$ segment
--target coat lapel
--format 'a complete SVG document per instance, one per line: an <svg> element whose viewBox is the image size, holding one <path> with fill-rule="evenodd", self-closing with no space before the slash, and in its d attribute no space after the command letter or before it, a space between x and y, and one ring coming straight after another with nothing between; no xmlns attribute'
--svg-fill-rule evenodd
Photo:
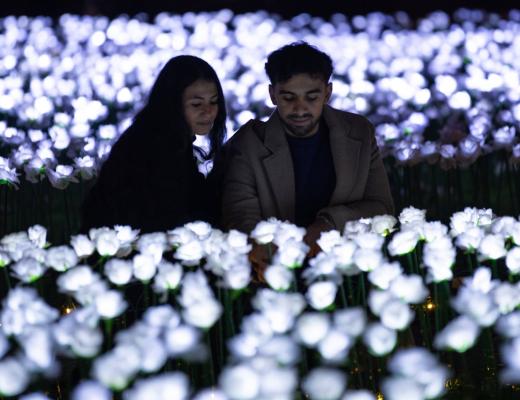
<svg viewBox="0 0 520 400"><path fill-rule="evenodd" d="M294 221L295 215L294 211L295 197L294 168L293 170L292 156L285 136L283 127L276 111L275 111L267 122L265 128L264 146L272 153L262 160L278 209L280 219L285 220Z"/></svg>
<svg viewBox="0 0 520 400"><path fill-rule="evenodd" d="M350 135L351 126L347 121L341 120L335 115L329 106L325 106L323 114L329 130L331 150L336 174L336 186L334 190L330 201L330 205L344 203L353 189L358 176L359 158L361 145L361 141L351 138Z"/></svg>

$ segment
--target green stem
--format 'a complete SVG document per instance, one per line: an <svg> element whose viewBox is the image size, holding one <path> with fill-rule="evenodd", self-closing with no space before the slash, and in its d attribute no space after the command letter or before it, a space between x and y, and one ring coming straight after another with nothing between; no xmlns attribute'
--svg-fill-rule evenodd
<svg viewBox="0 0 520 400"><path fill-rule="evenodd" d="M112 323L113 323L112 319L105 319L104 322L105 333L106 339L106 345L107 350L111 348L112 346Z"/></svg>
<svg viewBox="0 0 520 400"><path fill-rule="evenodd" d="M11 289L11 284L9 274L7 270L7 266L5 266L1 269L3 269L6 282L8 291L8 293Z"/></svg>

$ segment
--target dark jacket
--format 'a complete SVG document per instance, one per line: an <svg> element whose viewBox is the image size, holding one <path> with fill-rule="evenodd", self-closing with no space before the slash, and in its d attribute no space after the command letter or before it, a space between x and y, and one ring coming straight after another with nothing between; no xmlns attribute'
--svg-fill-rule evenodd
<svg viewBox="0 0 520 400"><path fill-rule="evenodd" d="M215 203L213 191L202 174L198 172L192 145L173 135L144 135L145 128L135 122L120 138L113 147L111 153L101 169L98 179L83 203L81 232L86 232L93 227L120 225L128 225L140 229L142 233L168 230L194 220L204 220L214 224Z"/></svg>
<svg viewBox="0 0 520 400"><path fill-rule="evenodd" d="M292 158L283 127L276 110L267 122L253 120L243 126L226 144L227 168L223 179L222 216L222 224L225 229L237 229L249 233L259 221L272 217L293 222L295 221L295 188ZM329 130L331 149L336 176L336 186L328 205L317 213L324 218L341 231L347 221L383 214L392 214L394 210L388 179L376 143L373 125L364 117L325 106L323 116Z"/></svg>

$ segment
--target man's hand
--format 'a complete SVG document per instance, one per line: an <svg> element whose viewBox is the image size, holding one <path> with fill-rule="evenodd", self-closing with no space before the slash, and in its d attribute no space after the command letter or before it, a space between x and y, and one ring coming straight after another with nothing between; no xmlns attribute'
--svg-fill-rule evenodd
<svg viewBox="0 0 520 400"><path fill-rule="evenodd" d="M254 272L253 281L264 284L266 283L264 275L266 269L271 261L272 256L278 247L272 243L263 245L254 243L252 249L249 254L249 261L251 262Z"/></svg>
<svg viewBox="0 0 520 400"><path fill-rule="evenodd" d="M310 259L321 251L321 249L317 243L317 242L320 237L322 232L330 231L335 228L324 218L318 217L312 224L307 227L306 234L303 240L308 245L310 249L307 255Z"/></svg>

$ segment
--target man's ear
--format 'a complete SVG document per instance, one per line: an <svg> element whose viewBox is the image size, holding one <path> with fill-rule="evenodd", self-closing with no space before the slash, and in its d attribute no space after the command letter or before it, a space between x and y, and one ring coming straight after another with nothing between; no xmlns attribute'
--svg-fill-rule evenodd
<svg viewBox="0 0 520 400"><path fill-rule="evenodd" d="M270 84L269 87L269 92L270 98L272 102L276 107L277 103L275 96L275 93L274 86Z"/></svg>
<svg viewBox="0 0 520 400"><path fill-rule="evenodd" d="M326 87L325 95L325 99L327 103L329 102L332 92L333 87L331 82L329 82Z"/></svg>

